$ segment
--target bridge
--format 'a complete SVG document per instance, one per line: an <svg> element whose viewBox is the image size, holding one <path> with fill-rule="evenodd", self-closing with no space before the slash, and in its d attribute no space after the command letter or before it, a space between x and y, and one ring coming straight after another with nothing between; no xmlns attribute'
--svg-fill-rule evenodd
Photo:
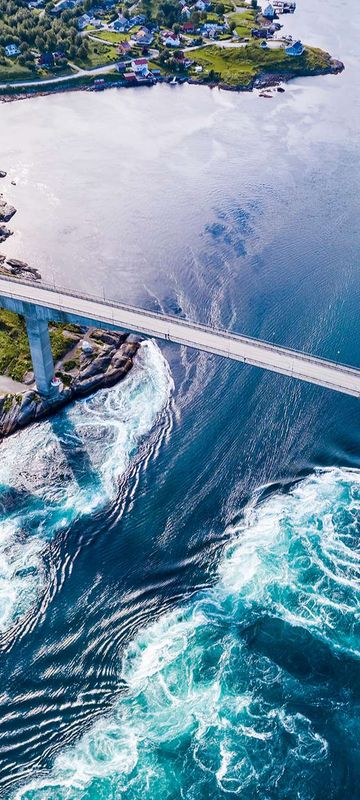
<svg viewBox="0 0 360 800"><path fill-rule="evenodd" d="M172 316L156 313L105 299L77 293L47 284L0 277L0 306L21 315L25 318L36 385L39 393L45 396L51 394L54 366L47 323L53 321L91 326L120 331L131 331L145 337L154 337L183 345L288 376L360 398L360 369L337 363L256 339L223 330L216 330L206 325L191 322Z"/></svg>

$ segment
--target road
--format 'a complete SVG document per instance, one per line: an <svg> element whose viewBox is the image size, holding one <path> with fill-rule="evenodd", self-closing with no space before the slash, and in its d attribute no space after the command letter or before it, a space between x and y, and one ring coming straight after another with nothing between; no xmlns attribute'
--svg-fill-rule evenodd
<svg viewBox="0 0 360 800"><path fill-rule="evenodd" d="M59 84L71 80L75 80L83 76L95 76L108 73L112 71L116 68L118 61L89 70L87 70L76 67L77 71L74 73L47 79L41 79L30 81L26 81L10 83L0 83L0 89L13 88L17 88L19 89L32 86L41 87L53 84Z"/></svg>
<svg viewBox="0 0 360 800"><path fill-rule="evenodd" d="M50 320L65 314L67 320L90 325L93 324L105 327L115 327L148 336L166 340L235 360L315 384L360 398L360 370L265 342L225 331L215 330L207 326L156 313L99 298L76 294L60 288L44 285L36 285L0 277L0 305L22 313L26 313L26 303L31 303L41 308L41 315Z"/></svg>

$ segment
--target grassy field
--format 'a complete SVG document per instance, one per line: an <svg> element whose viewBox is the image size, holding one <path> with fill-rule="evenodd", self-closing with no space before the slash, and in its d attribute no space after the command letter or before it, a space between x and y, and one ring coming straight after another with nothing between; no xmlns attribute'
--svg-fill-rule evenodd
<svg viewBox="0 0 360 800"><path fill-rule="evenodd" d="M15 313L0 309L0 374L5 374L15 380L22 381L26 372L32 369L28 339L24 320ZM63 334L64 326L54 324L49 326L50 339L54 360L56 361L63 357L75 343Z"/></svg>
<svg viewBox="0 0 360 800"><path fill-rule="evenodd" d="M36 70L32 71L20 65L16 61L9 59L5 59L5 64L0 65L0 82L11 81L16 81L29 80L37 77Z"/></svg>
<svg viewBox="0 0 360 800"><path fill-rule="evenodd" d="M248 86L256 75L263 73L290 73L294 75L307 75L320 71L326 71L329 66L329 55L323 51L315 48L307 48L302 57L294 58L286 55L284 49L280 48L263 50L258 44L250 43L247 47L234 48L220 48L216 46L201 48L192 52L192 57L199 65L203 66L205 77L212 69L216 74L219 80L231 86Z"/></svg>
<svg viewBox="0 0 360 800"><path fill-rule="evenodd" d="M85 69L89 69L105 65L118 60L117 50L115 46L107 45L90 39L88 40L89 48L87 59L74 59L74 63L78 66Z"/></svg>
<svg viewBox="0 0 360 800"><path fill-rule="evenodd" d="M92 35L96 36L96 38L114 43L114 44L119 43L125 41L129 41L130 37L129 34L123 33L119 33L115 31L102 30L97 32L93 31Z"/></svg>
<svg viewBox="0 0 360 800"><path fill-rule="evenodd" d="M243 38L250 37L251 33L251 29L256 25L256 12L251 9L245 9L244 12L238 12L229 14L227 18L229 23L234 22L236 26L235 30L239 37Z"/></svg>

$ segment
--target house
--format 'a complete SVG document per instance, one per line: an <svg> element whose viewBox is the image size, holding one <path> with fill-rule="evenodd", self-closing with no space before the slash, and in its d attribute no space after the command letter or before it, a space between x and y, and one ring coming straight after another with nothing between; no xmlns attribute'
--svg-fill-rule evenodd
<svg viewBox="0 0 360 800"><path fill-rule="evenodd" d="M138 45L146 47L150 46L153 40L153 36L151 32L145 27L138 30L134 36L133 34L132 40Z"/></svg>
<svg viewBox="0 0 360 800"><path fill-rule="evenodd" d="M82 31L83 30L89 25L91 21L91 17L87 14L83 14L78 18L77 22L77 26L78 30Z"/></svg>
<svg viewBox="0 0 360 800"><path fill-rule="evenodd" d="M118 44L117 51L120 56L127 56L131 49L131 44L127 41L125 41Z"/></svg>
<svg viewBox="0 0 360 800"><path fill-rule="evenodd" d="M198 11L203 12L207 10L207 3L202 0L197 0L196 4L195 2L195 7Z"/></svg>
<svg viewBox="0 0 360 800"><path fill-rule="evenodd" d="M217 34L223 33L225 29L224 25L223 25L216 23L206 23L201 27L201 32L206 36L210 38L215 38L219 35Z"/></svg>
<svg viewBox="0 0 360 800"><path fill-rule="evenodd" d="M258 29L253 29L251 30L251 34L254 38L258 38L258 39L262 38L264 39L268 38L268 28L260 28Z"/></svg>
<svg viewBox="0 0 360 800"><path fill-rule="evenodd" d="M190 18L191 14L189 7L185 5L182 9L181 11L181 15L182 19L186 19L188 20Z"/></svg>
<svg viewBox="0 0 360 800"><path fill-rule="evenodd" d="M272 4L270 3L263 9L262 14L265 18L273 20L276 14L275 10Z"/></svg>
<svg viewBox="0 0 360 800"><path fill-rule="evenodd" d="M295 13L296 8L296 2L293 2L285 0L273 0L272 4L277 14Z"/></svg>
<svg viewBox="0 0 360 800"><path fill-rule="evenodd" d="M149 74L148 61L146 58L138 58L140 59L136 59L132 60L131 65L133 72L136 76L139 75L145 77Z"/></svg>
<svg viewBox="0 0 360 800"><path fill-rule="evenodd" d="M162 35L163 44L166 46L171 47L179 47L180 45L180 39L178 35L171 31L165 31Z"/></svg>
<svg viewBox="0 0 360 800"><path fill-rule="evenodd" d="M5 56L10 57L14 57L20 54L20 48L15 44L12 43L5 46Z"/></svg>
<svg viewBox="0 0 360 800"><path fill-rule="evenodd" d="M304 47L299 39L296 42L292 44L285 48L285 53L290 56L297 57L301 56L304 52Z"/></svg>
<svg viewBox="0 0 360 800"><path fill-rule="evenodd" d="M186 22L182 25L182 29L183 33L187 34L191 34L195 32L194 24L191 22Z"/></svg>
<svg viewBox="0 0 360 800"><path fill-rule="evenodd" d="M143 25L146 21L146 19L145 15L140 14L130 18L129 23L129 27L131 28L139 25Z"/></svg>
<svg viewBox="0 0 360 800"><path fill-rule="evenodd" d="M83 1L81 0L59 0L55 5L51 12L54 16L62 12L63 10L76 7L77 6Z"/></svg>
<svg viewBox="0 0 360 800"><path fill-rule="evenodd" d="M275 22L273 22L268 28L269 33L272 35L279 31L283 26L279 23Z"/></svg>
<svg viewBox="0 0 360 800"><path fill-rule="evenodd" d="M52 53L50 52L42 52L39 57L38 62L39 65L48 68L50 68L54 66L54 58Z"/></svg>
<svg viewBox="0 0 360 800"><path fill-rule="evenodd" d="M136 81L136 76L134 72L128 72L124 74L124 80L128 83L135 83Z"/></svg>
<svg viewBox="0 0 360 800"><path fill-rule="evenodd" d="M112 27L114 31L122 33L127 31L129 28L129 22L123 15L119 15L118 19L117 19L113 22Z"/></svg>

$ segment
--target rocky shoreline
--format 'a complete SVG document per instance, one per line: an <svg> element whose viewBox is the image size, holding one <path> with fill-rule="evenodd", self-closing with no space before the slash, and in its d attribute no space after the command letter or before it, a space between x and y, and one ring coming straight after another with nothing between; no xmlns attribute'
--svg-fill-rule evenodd
<svg viewBox="0 0 360 800"><path fill-rule="evenodd" d="M183 82L192 85L201 85L212 89L217 88L221 90L236 92L251 92L257 89L265 89L275 87L282 83L287 83L297 78L340 74L345 68L344 63L337 59L331 58L327 68L301 72L289 70L277 73L271 73L263 72L256 75L250 83L234 85L223 82L210 82L200 77L189 77ZM0 92L0 102L9 102L51 95L55 93L63 93L81 91L93 91L94 87L89 85L88 78L79 78L75 84L68 85L55 84L51 87L28 87L24 86L21 90L9 88L6 92ZM118 88L135 88L124 84L118 76L114 75L113 79L104 84L103 89Z"/></svg>
<svg viewBox="0 0 360 800"><path fill-rule="evenodd" d="M82 398L101 388L107 388L114 385L125 377L132 368L136 354L140 346L140 339L131 335L94 329L89 329L76 337L72 331L72 340L75 340L75 346L57 365L55 373L59 382L53 389L53 394L46 398L39 397L35 385L19 394L6 394L0 398L0 440L8 436L34 422L48 417L77 398ZM31 375L26 378L31 381Z"/></svg>
<svg viewBox="0 0 360 800"><path fill-rule="evenodd" d="M133 362L140 345L140 340L132 335L95 329L89 329L71 325L61 327L61 358L55 359L55 380L52 394L45 398L37 393L33 373L25 371L13 385L17 388L23 386L23 390L16 393L3 392L0 396L0 440L34 422L49 416L77 398L83 397L101 388L110 387L125 377L133 366ZM14 278L41 281L40 271L20 260L0 254L0 274ZM0 243L5 241L13 232L5 225L16 213L16 208L8 203L0 193ZM4 376L11 385L11 375L5 371ZM5 178L7 174L4 170L0 170L0 178ZM20 318L16 330L21 327Z"/></svg>

